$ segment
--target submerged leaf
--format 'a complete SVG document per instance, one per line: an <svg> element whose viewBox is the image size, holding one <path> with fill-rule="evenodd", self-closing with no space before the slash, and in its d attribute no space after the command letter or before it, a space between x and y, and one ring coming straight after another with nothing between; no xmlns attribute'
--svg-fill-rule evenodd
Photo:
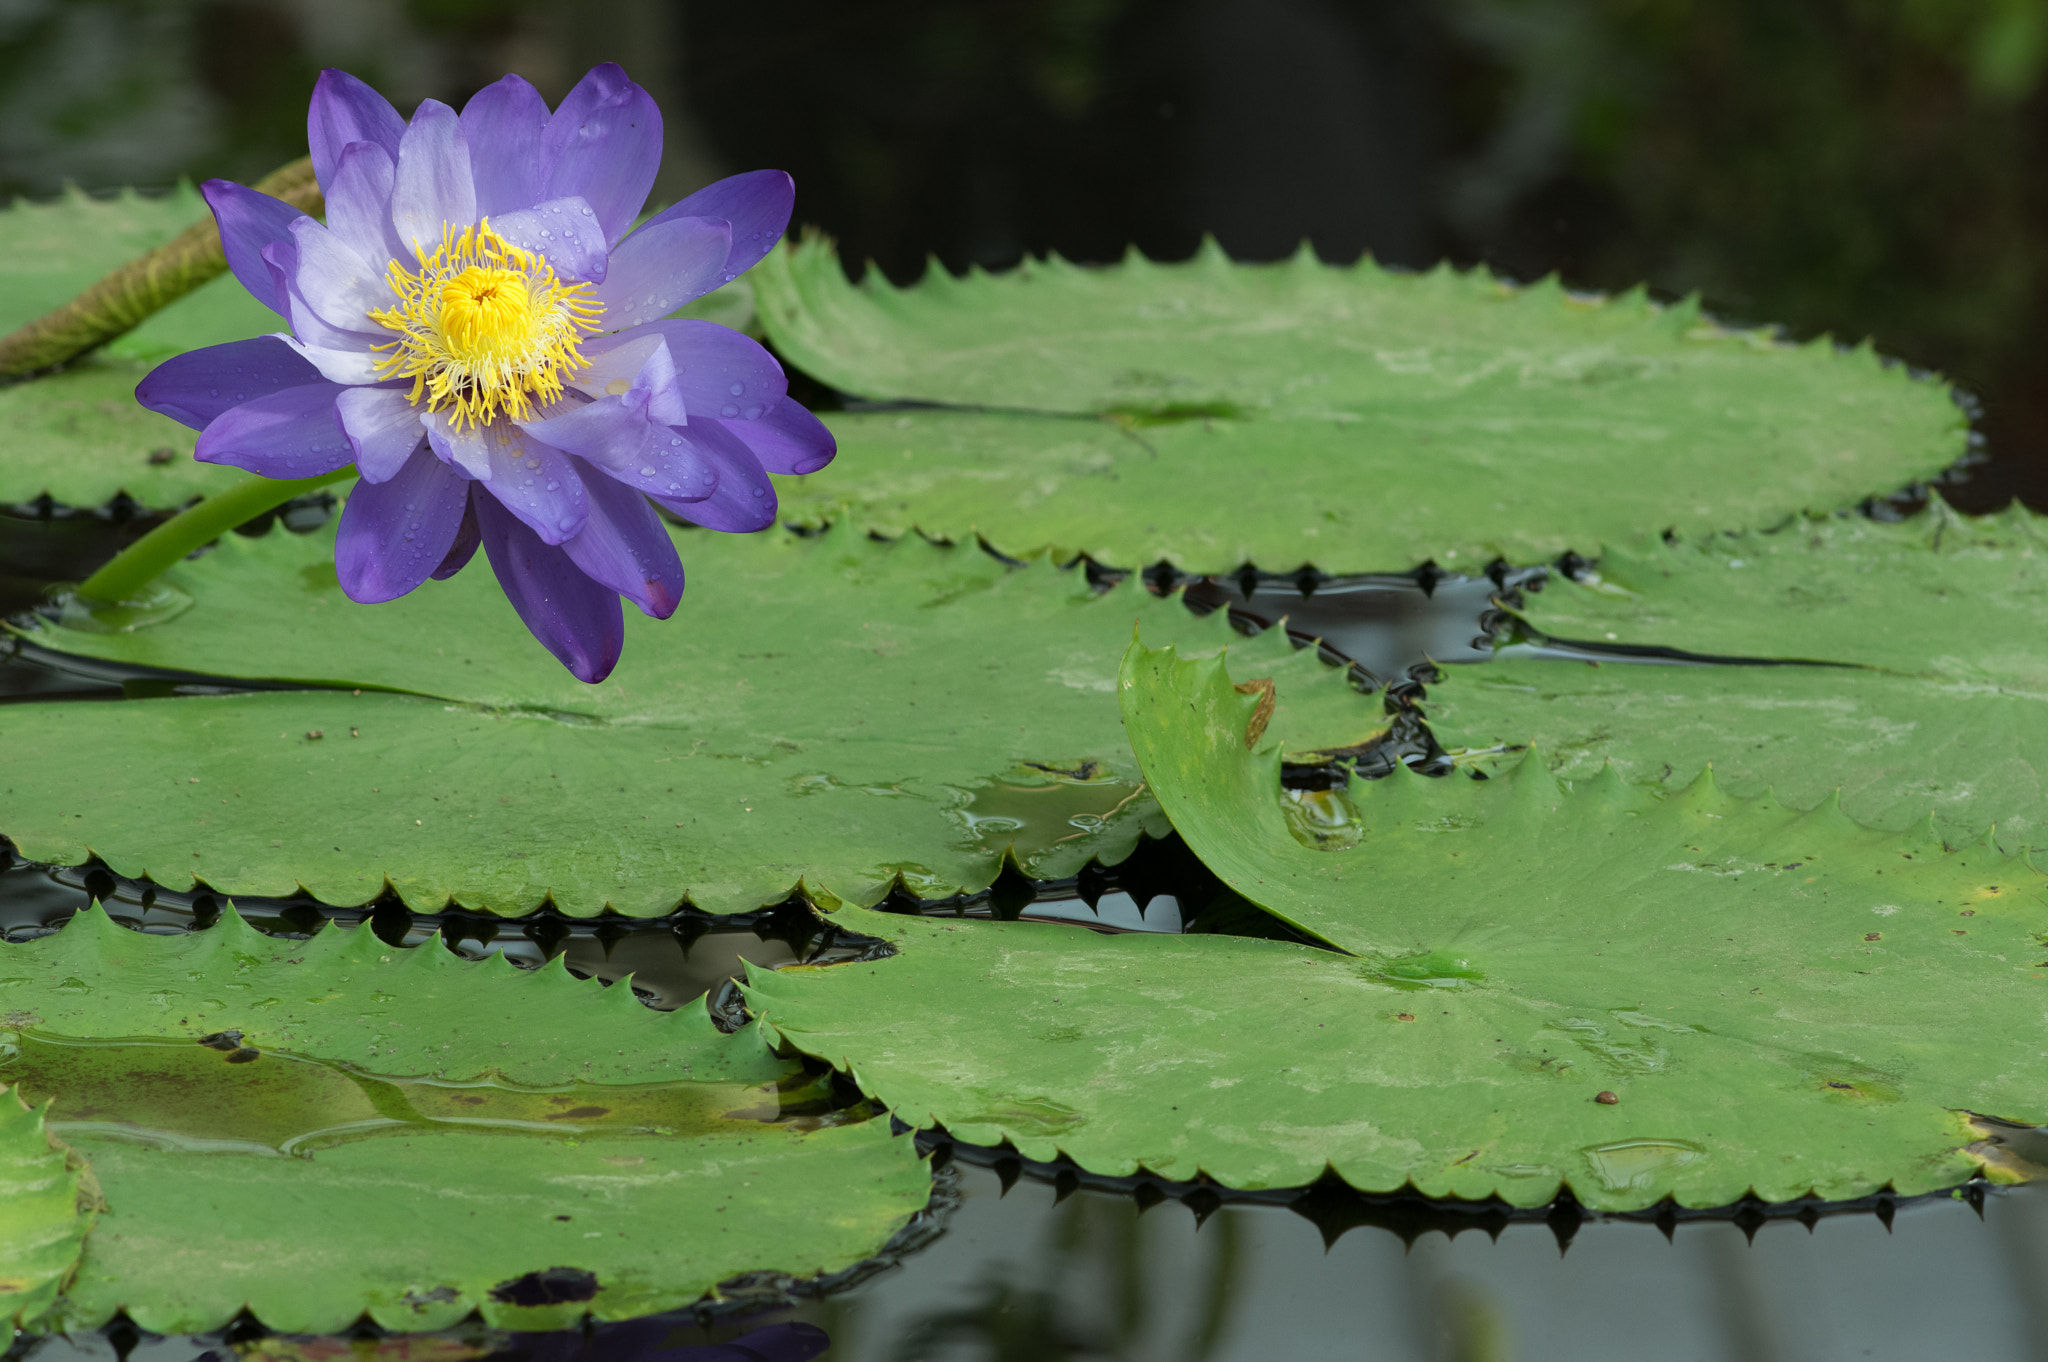
<svg viewBox="0 0 2048 1362"><path fill-rule="evenodd" d="M1857 820L1901 830L1931 814L1952 843L1975 839L1996 823L2000 845L2011 851L2047 847L2048 657L2037 642L2048 628L2048 535L2042 518L2020 509L1972 520L1938 505L1908 522L1882 525L1857 517L1798 522L1773 533L1635 542L1603 553L1593 577L1555 581L1521 613L1542 637L1596 648L1661 647L1708 655L1853 664L1848 666L1645 666L1620 657L1528 657L1452 669L1423 705L1437 738L1455 752L1535 745L1555 774L1577 780L1611 761L1627 779L1683 788L1711 763L1718 783L1735 794L1771 789L1786 804L1810 808L1839 788L1844 809ZM1513 759L1494 753L1471 758L1489 770Z"/></svg>
<svg viewBox="0 0 2048 1362"><path fill-rule="evenodd" d="M1563 1187L1598 1209L1724 1205L1752 1193L1766 1199L1918 1192L1959 1181L1977 1167L1967 1111L2038 1121L2048 1056L2040 934L2048 923L2042 875L1986 846L1950 853L1930 838L1870 832L1829 807L1807 815L1727 797L1705 782L1664 800L1608 777L1568 791L1533 761L1490 783L1397 774L1349 791L1358 831L1353 850L1314 849L1289 827L1273 748L1246 751L1244 730L1259 700L1233 688L1220 661L1188 662L1134 646L1123 674L1125 708L1144 769L1183 838L1234 890L1354 954L1217 938L1122 938L1088 943L1029 925L919 922L862 914L850 921L899 943L902 955L874 965L759 974L750 980L753 1005L773 1032L840 1065L908 1122L939 1121L969 1140L1011 1139L1031 1158L1066 1152L1091 1171L1191 1177L1198 1169L1233 1187L1282 1187L1312 1180L1327 1164L1356 1187L1542 1204Z"/></svg>
<svg viewBox="0 0 2048 1362"><path fill-rule="evenodd" d="M777 251L753 272L760 315L779 351L803 369L857 396L982 407L980 412L855 412L828 417L842 449L833 467L800 480L784 501L803 520L849 515L858 526L984 538L1013 555L1050 548L1132 568L1164 558L1193 570L1291 569L1304 562L1335 572L1554 556L1655 525L1700 530L1772 523L1801 508L1827 509L1934 472L1961 454L1965 420L1940 387L1823 340L1800 346L1710 323L1691 302L1660 307L1639 291L1610 299L1570 295L1552 280L1520 289L1478 272L1393 273L1371 264L1325 267L1306 254L1276 265L1233 265L1212 247L1186 264L1158 265L1135 255L1113 268L1081 268L1056 260L957 279L935 270L914 288L894 289L874 271L852 286L828 244Z"/></svg>
<svg viewBox="0 0 2048 1362"><path fill-rule="evenodd" d="M302 886L327 903L362 904L391 884L415 907L437 910L448 902L516 914L548 900L570 914L668 912L683 896L707 911L744 911L785 898L800 880L822 899L874 903L898 881L931 898L986 888L1010 853L1030 875L1051 879L1128 856L1142 830L1166 831L1130 754L1114 698L1115 664L1137 623L1148 639L1210 650L1236 638L1221 612L1204 618L1129 581L1098 595L1083 576L1040 563L1012 569L977 549L877 543L842 532L815 539L677 534L692 583L674 620L629 619L625 662L602 688L577 684L527 637L501 594L477 571L374 608L348 602L333 576L331 533L230 538L167 578L197 603L168 623L123 633L44 627L30 637L69 654L186 672L348 689L145 700L121 705L25 704L0 709L0 739L18 758L0 780L0 828L30 859L73 864L94 853L122 874L240 894L289 895ZM1285 687L1273 731L1303 748L1351 747L1385 728L1382 706L1276 631L1237 646Z"/></svg>
<svg viewBox="0 0 2048 1362"><path fill-rule="evenodd" d="M363 926L287 941L256 933L231 911L216 928L169 939L125 931L94 908L54 936L7 947L8 1042L0 1072L48 1109L53 1129L89 1158L106 1202L73 1286L44 1327L95 1328L122 1309L141 1327L173 1335L218 1329L246 1307L273 1329L335 1332L365 1313L388 1329L444 1328L478 1309L497 1327L562 1328L585 1315L616 1319L689 1304L726 1277L764 1269L806 1276L837 1270L871 1253L924 1202L928 1181L910 1144L863 1114L787 1121L785 1094L802 1101L808 1081L797 1067L768 1053L755 1029L721 1035L701 1005L663 1014L638 1005L629 988L575 982L556 965L526 974L502 961L466 962L435 944L393 949Z"/></svg>

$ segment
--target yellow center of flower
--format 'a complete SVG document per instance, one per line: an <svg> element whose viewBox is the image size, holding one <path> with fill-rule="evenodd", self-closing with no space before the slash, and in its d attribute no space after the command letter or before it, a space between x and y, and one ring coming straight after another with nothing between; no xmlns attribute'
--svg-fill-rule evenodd
<svg viewBox="0 0 2048 1362"><path fill-rule="evenodd" d="M435 252L417 251L417 270L392 260L387 273L399 305L370 312L368 317L397 335L396 340L374 348L390 352L376 363L382 379L412 378L410 400L433 411L449 411L457 428L487 425L500 414L522 420L563 395L563 373L583 366L579 342L595 330L603 305L588 296L588 283L561 283L544 257L511 245L491 229L487 220L458 233L447 227Z"/></svg>

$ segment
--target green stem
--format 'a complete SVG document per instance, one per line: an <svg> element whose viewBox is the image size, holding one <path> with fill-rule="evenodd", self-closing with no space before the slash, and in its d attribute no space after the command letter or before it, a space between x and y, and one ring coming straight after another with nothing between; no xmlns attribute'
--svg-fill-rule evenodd
<svg viewBox="0 0 2048 1362"><path fill-rule="evenodd" d="M328 474L295 480L277 480L254 476L175 515L134 542L80 584L75 594L81 601L114 604L138 599L148 584L197 549L250 520L300 495L357 476L352 465Z"/></svg>

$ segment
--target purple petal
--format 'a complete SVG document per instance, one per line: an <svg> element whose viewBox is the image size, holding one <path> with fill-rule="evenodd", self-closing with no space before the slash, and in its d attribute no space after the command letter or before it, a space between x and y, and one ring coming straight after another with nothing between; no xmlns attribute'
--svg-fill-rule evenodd
<svg viewBox="0 0 2048 1362"><path fill-rule="evenodd" d="M681 218L633 233L613 252L605 280L593 288L591 295L606 306L600 323L609 330L629 327L662 318L724 282L731 229L726 222L696 218Z"/></svg>
<svg viewBox="0 0 2048 1362"><path fill-rule="evenodd" d="M504 214L492 220L491 227L509 243L544 256L557 276L567 281L601 281L607 276L609 248L590 206L580 198L559 199Z"/></svg>
<svg viewBox="0 0 2048 1362"><path fill-rule="evenodd" d="M444 227L466 228L478 220L468 144L454 109L431 98L422 102L401 140L397 155L392 204L393 223L399 240L411 247L435 251L443 239Z"/></svg>
<svg viewBox="0 0 2048 1362"><path fill-rule="evenodd" d="M213 346L179 355L156 367L135 389L139 404L201 431L221 414L257 396L285 388L320 383L320 372L274 335Z"/></svg>
<svg viewBox="0 0 2048 1362"><path fill-rule="evenodd" d="M412 259L396 236L391 223L391 203L395 173L392 157L381 146L370 142L353 142L343 149L332 181L325 190L327 228L347 247L382 272L390 259Z"/></svg>
<svg viewBox="0 0 2048 1362"><path fill-rule="evenodd" d="M657 502L690 522L714 530L735 533L754 532L774 525L778 509L777 498L769 477L748 448L719 421L705 420L673 432L698 449L717 470L717 485L711 496L701 501L683 502L656 496Z"/></svg>
<svg viewBox="0 0 2048 1362"><path fill-rule="evenodd" d="M381 328L369 315L372 310L392 308L400 303L386 276L382 261L373 264L348 246L334 232L309 217L292 224L292 239L298 253L291 289L321 321L338 330L374 337Z"/></svg>
<svg viewBox="0 0 2048 1362"><path fill-rule="evenodd" d="M592 684L603 680L614 668L623 646L623 613L618 595L585 575L561 548L545 545L492 497L474 497L482 543L503 590L530 632L579 679Z"/></svg>
<svg viewBox="0 0 2048 1362"><path fill-rule="evenodd" d="M818 418L792 399L786 397L756 420L722 421L718 423L749 448L766 472L799 475L815 472L829 464L836 454L836 438ZM702 422L692 422L692 430Z"/></svg>
<svg viewBox="0 0 2048 1362"><path fill-rule="evenodd" d="M662 147L662 124L658 108L645 90L630 81L616 64L606 63L591 70L568 94L547 125L541 141L546 197L582 196L592 207L608 241L620 241L641 209L658 171Z"/></svg>
<svg viewBox="0 0 2048 1362"><path fill-rule="evenodd" d="M386 376L375 367L380 356L368 350L362 337L328 331L325 338L338 338L352 343L347 346L310 344L291 336L278 337L282 342L316 368L322 378L330 382L353 386L374 384L384 381ZM322 326L295 296L294 329L302 335Z"/></svg>
<svg viewBox="0 0 2048 1362"><path fill-rule="evenodd" d="M621 378L638 375L643 356L652 355L658 337L673 358L675 390L691 420L703 415L754 420L783 400L788 385L782 367L760 343L716 323L694 320L669 319L646 324L628 333L594 338L584 345L587 367L577 371L571 383L594 397L612 391Z"/></svg>
<svg viewBox="0 0 2048 1362"><path fill-rule="evenodd" d="M408 594L437 570L457 541L469 498L469 483L452 472L424 448L407 460L394 477L380 483L358 482L349 494L338 524L334 567L344 591L353 601L376 604Z"/></svg>
<svg viewBox="0 0 2048 1362"><path fill-rule="evenodd" d="M717 471L697 447L672 425L682 407L674 393L675 371L665 344L658 342L629 388L544 420L523 422L523 428L548 445L576 454L625 484L672 502L687 503L710 497L716 487Z"/></svg>
<svg viewBox="0 0 2048 1362"><path fill-rule="evenodd" d="M365 484L382 484L396 476L420 447L426 437L418 409L408 399L406 389L350 387L336 401L336 416L352 448L355 462Z"/></svg>
<svg viewBox="0 0 2048 1362"><path fill-rule="evenodd" d="M507 421L479 429L457 430L444 413L428 413L424 419L436 454L482 484L497 501L522 520L545 542L554 546L581 530L588 512L586 491L570 457L559 449L548 446Z"/></svg>
<svg viewBox="0 0 2048 1362"><path fill-rule="evenodd" d="M292 223L310 219L303 211L269 195L218 178L202 184L202 193L215 217L230 270L252 296L282 316L287 314L278 276L264 259L264 248L279 243L289 243Z"/></svg>
<svg viewBox="0 0 2048 1362"><path fill-rule="evenodd" d="M679 603L684 584L683 568L673 542L654 509L642 495L585 465L585 484L590 500L590 513L584 529L561 546L574 563L594 580L633 601L646 614L656 619L668 619Z"/></svg>
<svg viewBox="0 0 2048 1362"><path fill-rule="evenodd" d="M473 495L467 498L461 523L454 542L441 564L431 575L436 580L446 580L458 574L470 561L481 541Z"/></svg>
<svg viewBox="0 0 2048 1362"><path fill-rule="evenodd" d="M459 119L469 145L479 215L492 217L531 205L541 198L541 138L550 116L545 101L529 82L515 74L507 75L475 94L465 105Z"/></svg>
<svg viewBox="0 0 2048 1362"><path fill-rule="evenodd" d="M790 176L781 170L760 170L728 177L703 188L648 220L640 229L642 233L675 218L694 217L725 220L731 224L731 245L721 282L729 281L756 264L776 245L785 232L793 209L794 185Z"/></svg>
<svg viewBox="0 0 2048 1362"><path fill-rule="evenodd" d="M331 184L344 149L352 142L369 141L380 146L395 159L406 124L385 98L359 79L338 69L323 70L313 91L308 118L308 143L317 181L323 188Z"/></svg>
<svg viewBox="0 0 2048 1362"><path fill-rule="evenodd" d="M335 416L335 403L342 388L330 383L316 383L265 394L226 411L209 424L196 445L195 456L200 461L236 466L269 478L292 479L316 476L348 466L353 452Z"/></svg>

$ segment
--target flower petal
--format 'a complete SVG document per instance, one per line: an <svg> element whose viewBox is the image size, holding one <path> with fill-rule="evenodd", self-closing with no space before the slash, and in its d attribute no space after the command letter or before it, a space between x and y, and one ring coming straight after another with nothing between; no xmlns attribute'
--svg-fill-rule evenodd
<svg viewBox="0 0 2048 1362"><path fill-rule="evenodd" d="M499 421L481 429L457 430L445 413L427 413L423 418L436 454L484 484L494 498L528 525L546 544L557 545L582 529L588 512L588 502L583 483L567 453L543 443L510 422Z"/></svg>
<svg viewBox="0 0 2048 1362"><path fill-rule="evenodd" d="M829 464L836 454L836 439L817 417L787 396L756 420L719 421L732 436L748 447L765 470L771 473L799 475L815 472ZM691 423L694 430L700 422Z"/></svg>
<svg viewBox="0 0 2048 1362"><path fill-rule="evenodd" d="M682 319L667 319L645 324L628 333L593 338L583 346L588 364L567 381L593 396L616 391L615 385L629 373L637 377L643 356L652 354L657 337L665 344L674 364L674 387L692 421L703 414L753 421L782 401L788 387L784 371L771 354L755 340L713 322Z"/></svg>
<svg viewBox="0 0 2048 1362"><path fill-rule="evenodd" d="M389 259L409 259L391 224L391 207L395 170L391 155L374 142L353 142L343 149L332 182L325 188L326 224L336 238L382 274Z"/></svg>
<svg viewBox="0 0 2048 1362"><path fill-rule="evenodd" d="M344 149L351 143L364 140L377 144L395 159L405 127L404 121L385 98L358 78L337 69L325 69L316 81L308 117L308 143L316 179L324 187L331 184Z"/></svg>
<svg viewBox="0 0 2048 1362"><path fill-rule="evenodd" d="M607 276L609 247L589 205L578 197L557 199L504 214L493 219L490 226L509 243L544 256L557 276L567 281L601 281Z"/></svg>
<svg viewBox="0 0 2048 1362"><path fill-rule="evenodd" d="M399 473L427 438L418 411L402 388L351 387L341 393L336 403L337 418L352 447L355 462L364 482L375 485L387 482Z"/></svg>
<svg viewBox="0 0 2048 1362"><path fill-rule="evenodd" d="M217 178L203 183L201 191L216 219L226 260L237 281L257 300L282 315L288 315L277 274L264 259L264 248L279 243L289 243L292 223L311 219L301 210L272 196Z"/></svg>
<svg viewBox="0 0 2048 1362"><path fill-rule="evenodd" d="M400 143L397 156L392 205L393 223L399 240L410 248L438 249L446 226L459 230L474 224L478 217L468 145L455 110L431 98L420 104Z"/></svg>
<svg viewBox="0 0 2048 1362"><path fill-rule="evenodd" d="M774 248L785 232L793 209L794 183L786 172L771 169L749 172L722 179L699 190L650 219L640 229L641 233L678 217L721 219L731 223L731 245L721 282L729 281L750 268Z"/></svg>
<svg viewBox="0 0 2048 1362"><path fill-rule="evenodd" d="M491 497L474 497L482 543L503 590L532 635L579 679L592 684L603 680L615 666L623 646L623 613L618 595L585 575L562 549L543 544L526 526Z"/></svg>
<svg viewBox="0 0 2048 1362"><path fill-rule="evenodd" d="M335 405L342 388L330 383L315 383L262 395L223 413L210 423L198 440L195 456L200 461L236 466L269 478L292 479L315 476L348 466L353 452L335 416Z"/></svg>
<svg viewBox="0 0 2048 1362"><path fill-rule="evenodd" d="M461 111L460 123L469 145L479 215L494 217L533 204L541 198L541 138L550 116L544 99L532 85L517 74L509 74L474 94Z"/></svg>
<svg viewBox="0 0 2048 1362"><path fill-rule="evenodd" d="M277 337L269 336L217 345L175 356L153 369L135 389L139 404L195 429L204 430L216 417L252 398L287 387L298 387L321 382L321 373Z"/></svg>
<svg viewBox="0 0 2048 1362"><path fill-rule="evenodd" d="M586 466L584 482L590 498L590 515L583 529L561 546L573 562L594 580L633 601L646 614L656 619L668 619L679 603L684 584L683 568L672 539L646 497Z"/></svg>
<svg viewBox="0 0 2048 1362"><path fill-rule="evenodd" d="M291 230L297 257L291 283L293 291L320 320L337 329L367 336L376 334L380 327L368 316L372 310L396 307L399 301L380 263L374 265L342 241L335 233L309 217L294 223Z"/></svg>
<svg viewBox="0 0 2048 1362"><path fill-rule="evenodd" d="M333 383L355 386L369 385L383 381L386 376L375 367L380 356L357 344L344 348L339 346L311 344L281 333L275 337L315 368L323 379ZM295 319L295 329L302 334L319 325L300 300L294 298L299 314ZM329 332L329 336L340 335L343 340L359 341L363 338Z"/></svg>
<svg viewBox="0 0 2048 1362"><path fill-rule="evenodd" d="M605 280L592 289L592 296L605 305L600 323L608 329L626 328L662 318L724 282L731 226L720 219L680 218L635 232L613 251Z"/></svg>
<svg viewBox="0 0 2048 1362"><path fill-rule="evenodd" d="M619 241L631 226L656 178L662 151L662 120L653 99L614 63L594 67L569 93L548 123L541 141L546 197L581 196L592 206L609 242Z"/></svg>
<svg viewBox="0 0 2048 1362"><path fill-rule="evenodd" d="M421 449L382 483L358 482L348 495L337 528L335 567L341 586L350 599L362 603L377 603L403 596L421 584L440 567L457 541L468 503L470 484L447 468L432 452Z"/></svg>
<svg viewBox="0 0 2048 1362"><path fill-rule="evenodd" d="M436 580L446 580L458 574L470 561L480 543L480 533L475 506L475 497L471 496L467 499L463 516L455 540L441 564L431 575Z"/></svg>
<svg viewBox="0 0 2048 1362"><path fill-rule="evenodd" d="M655 498L661 505L694 524L724 532L747 533L773 526L778 512L777 496L768 476L750 450L719 421L705 420L673 432L708 460L717 471L717 484L711 496L701 501L681 502L660 495Z"/></svg>
<svg viewBox="0 0 2048 1362"><path fill-rule="evenodd" d="M657 337L655 346L625 392L609 395L543 420L525 422L522 427L547 444L574 453L630 487L675 503L692 503L713 495L717 479L716 467L673 425L682 409L674 391L675 371L665 343Z"/></svg>

